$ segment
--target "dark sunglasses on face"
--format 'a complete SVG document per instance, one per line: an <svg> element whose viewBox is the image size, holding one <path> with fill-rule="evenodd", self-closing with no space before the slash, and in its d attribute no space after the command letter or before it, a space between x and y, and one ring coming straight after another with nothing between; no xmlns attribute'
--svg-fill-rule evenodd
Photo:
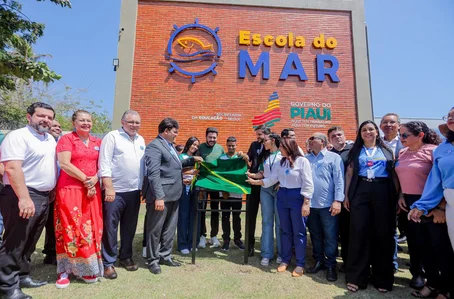
<svg viewBox="0 0 454 299"><path fill-rule="evenodd" d="M400 135L402 139L406 139L410 136L415 136L412 134L408 133L404 133Z"/></svg>
<svg viewBox="0 0 454 299"><path fill-rule="evenodd" d="M315 139L323 140L322 139L322 138L314 136L311 137L307 140L312 141Z"/></svg>

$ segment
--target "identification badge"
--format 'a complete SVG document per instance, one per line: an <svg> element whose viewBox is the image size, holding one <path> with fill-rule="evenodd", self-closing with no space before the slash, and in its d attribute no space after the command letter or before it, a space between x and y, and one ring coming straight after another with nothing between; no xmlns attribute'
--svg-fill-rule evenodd
<svg viewBox="0 0 454 299"><path fill-rule="evenodd" d="M371 169L368 169L367 172L367 178L370 179L374 179L375 177L375 170Z"/></svg>

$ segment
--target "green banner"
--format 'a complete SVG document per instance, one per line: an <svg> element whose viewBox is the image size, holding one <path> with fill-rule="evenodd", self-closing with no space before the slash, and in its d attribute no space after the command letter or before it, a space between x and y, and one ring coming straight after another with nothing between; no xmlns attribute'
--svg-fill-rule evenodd
<svg viewBox="0 0 454 299"><path fill-rule="evenodd" d="M218 191L224 191L232 193L237 193L250 194L251 189L250 185L246 182L247 178L246 173L247 169L247 163L241 158L234 158L226 160L216 160L211 163L204 162L200 163L199 170L200 171L195 185L202 188Z"/></svg>

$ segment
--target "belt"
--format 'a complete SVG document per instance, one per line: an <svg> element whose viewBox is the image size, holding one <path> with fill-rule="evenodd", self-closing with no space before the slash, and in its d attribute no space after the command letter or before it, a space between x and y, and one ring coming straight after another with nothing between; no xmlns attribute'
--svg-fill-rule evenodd
<svg viewBox="0 0 454 299"><path fill-rule="evenodd" d="M384 178L383 176L383 178L379 177L380 178L375 178L371 179L366 177L358 177L362 180L368 182L380 183L384 183L384 182L388 181L388 178Z"/></svg>

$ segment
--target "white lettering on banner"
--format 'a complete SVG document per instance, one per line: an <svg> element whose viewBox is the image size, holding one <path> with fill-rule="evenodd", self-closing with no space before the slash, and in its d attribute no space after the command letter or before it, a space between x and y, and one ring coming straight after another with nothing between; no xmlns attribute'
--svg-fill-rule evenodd
<svg viewBox="0 0 454 299"><path fill-rule="evenodd" d="M192 116L192 120L200 120L205 121L203 120L220 121L233 121L238 122L242 120L242 115L239 113L221 112L217 112L219 113L215 113L215 115L199 115L201 116L194 115Z"/></svg>

